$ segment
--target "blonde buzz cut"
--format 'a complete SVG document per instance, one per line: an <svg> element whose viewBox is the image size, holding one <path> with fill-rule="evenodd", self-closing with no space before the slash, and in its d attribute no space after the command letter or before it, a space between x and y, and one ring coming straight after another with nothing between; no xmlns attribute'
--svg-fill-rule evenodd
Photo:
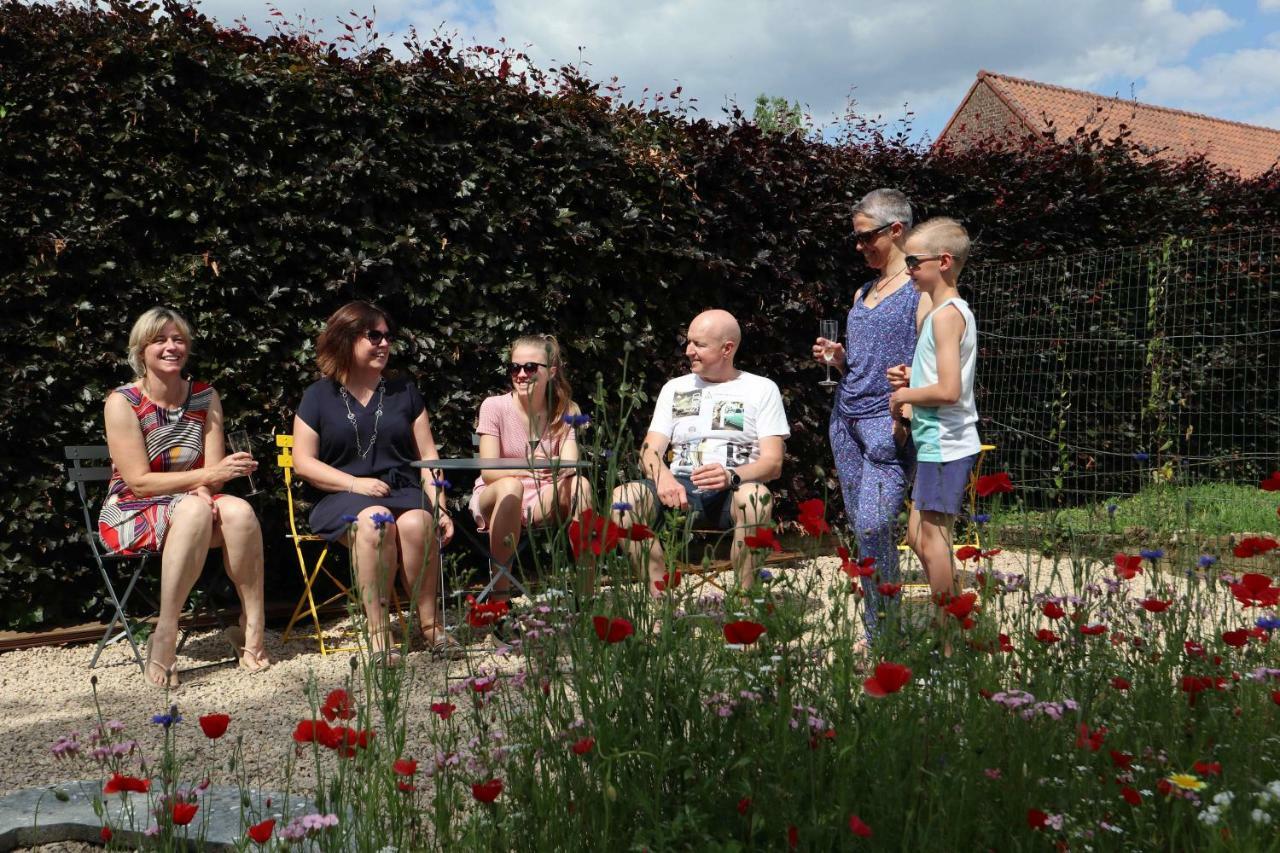
<svg viewBox="0 0 1280 853"><path fill-rule="evenodd" d="M971 241L967 231L961 223L949 217L934 217L914 227L908 235L908 239L914 239L925 242L929 254L940 254L945 253L951 255L958 267L962 267L968 260L971 247Z"/></svg>

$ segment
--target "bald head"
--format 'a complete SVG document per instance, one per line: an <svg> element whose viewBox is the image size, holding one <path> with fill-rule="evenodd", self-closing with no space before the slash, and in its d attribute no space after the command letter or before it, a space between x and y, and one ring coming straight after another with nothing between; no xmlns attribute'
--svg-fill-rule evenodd
<svg viewBox="0 0 1280 853"><path fill-rule="evenodd" d="M741 330L735 318L725 310L713 309L699 314L689 325L686 355L689 359L692 372L711 382L726 381L735 377L737 372L733 365L733 360L741 340Z"/></svg>

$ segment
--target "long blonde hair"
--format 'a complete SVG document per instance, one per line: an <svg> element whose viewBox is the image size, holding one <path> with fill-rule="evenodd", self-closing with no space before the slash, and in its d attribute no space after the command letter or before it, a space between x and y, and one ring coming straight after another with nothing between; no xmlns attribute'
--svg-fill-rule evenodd
<svg viewBox="0 0 1280 853"><path fill-rule="evenodd" d="M578 413L579 409L572 399L572 389L567 377L560 345L554 335L532 334L519 337L510 344L509 353L513 353L518 348L524 347L541 350L546 354L549 374L549 390L547 431L552 434L558 434L568 427L564 422L564 416ZM549 373L554 368L554 374Z"/></svg>

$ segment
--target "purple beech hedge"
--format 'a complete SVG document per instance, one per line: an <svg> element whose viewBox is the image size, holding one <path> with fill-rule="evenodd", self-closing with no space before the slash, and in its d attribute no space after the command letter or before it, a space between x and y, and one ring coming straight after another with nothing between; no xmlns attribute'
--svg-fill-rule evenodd
<svg viewBox="0 0 1280 853"><path fill-rule="evenodd" d="M888 184L908 191L921 217L947 213L966 221L976 239L975 267L1198 233L1275 226L1280 216L1280 174L1240 181L1199 160L1173 164L1147 158L1125 139L1079 132L1064 141L996 140L970 152L929 151L877 125L852 119L836 142L763 135L736 109L714 122L668 106L637 105L568 68L526 71L510 51L458 50L443 39L417 45L410 63L379 50L347 51L309 36L285 33L266 38L217 27L188 6L115 2L96 8L0 2L0 281L5 314L0 341L10 380L0 387L0 454L6 479L0 506L0 627L33 625L100 612L101 604L62 467L63 444L101 442L101 400L129 376L122 353L133 317L158 302L186 312L199 332L191 371L219 388L231 423L263 436L289 425L299 395L312 376L312 341L326 315L351 297L375 298L395 314L412 340L396 359L426 393L445 454L465 454L479 400L501 387L502 345L523 330L550 330L563 337L581 399L601 373L607 386L618 383L628 342L631 374L647 394L682 367L679 333L696 311L716 304L736 312L746 328L741 365L779 381L794 425L782 496L784 506L825 490L827 395L807 354L819 316L838 316L869 273L848 239L850 206L868 189ZM263 514L271 589L284 597L297 575L283 541L283 501L267 498ZM1010 319L1010 291L973 294L985 329ZM259 459L270 470L274 449L264 443Z"/></svg>

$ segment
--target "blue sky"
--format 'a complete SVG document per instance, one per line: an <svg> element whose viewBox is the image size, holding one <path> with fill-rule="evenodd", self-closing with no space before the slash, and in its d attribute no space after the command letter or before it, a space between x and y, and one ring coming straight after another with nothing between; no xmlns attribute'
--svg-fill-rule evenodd
<svg viewBox="0 0 1280 853"><path fill-rule="evenodd" d="M787 0L483 0L382 0L376 8L377 28L388 43L396 47L411 26L425 35L441 29L464 43L496 45L501 37L543 67L585 59L590 76L603 81L616 75L636 101L644 91L668 91L681 84L700 114L715 119L729 101L750 109L758 93L787 97L806 106L817 125L831 125L853 97L860 112L896 120L910 108L917 136L939 133L980 69L1280 128L1280 0L1074 0L1070 3L1027 0L913 0L906 2ZM353 9L366 14L373 8L345 0L279 0L274 5L292 19L313 19L328 34L341 32L339 19ZM253 28L266 32L267 5L259 0L205 0L200 7L226 24L243 15Z"/></svg>

